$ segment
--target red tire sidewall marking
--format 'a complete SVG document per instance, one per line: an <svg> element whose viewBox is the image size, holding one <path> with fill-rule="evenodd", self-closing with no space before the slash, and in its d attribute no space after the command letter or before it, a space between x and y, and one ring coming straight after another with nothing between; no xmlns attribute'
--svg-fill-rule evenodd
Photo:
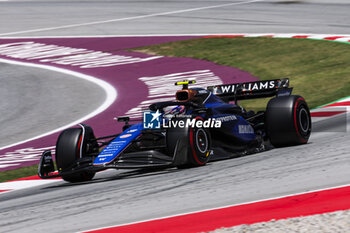
<svg viewBox="0 0 350 233"><path fill-rule="evenodd" d="M199 161L197 154L194 148L193 137L193 128L190 128L190 145L192 150L193 156L195 160L198 164L199 165L204 165L205 163ZM194 119L198 119L203 120L203 118L201 117L197 117Z"/></svg>
<svg viewBox="0 0 350 233"><path fill-rule="evenodd" d="M83 133L82 133L79 140L77 149L77 153L76 157L79 158L80 158L80 151L83 135Z"/></svg>

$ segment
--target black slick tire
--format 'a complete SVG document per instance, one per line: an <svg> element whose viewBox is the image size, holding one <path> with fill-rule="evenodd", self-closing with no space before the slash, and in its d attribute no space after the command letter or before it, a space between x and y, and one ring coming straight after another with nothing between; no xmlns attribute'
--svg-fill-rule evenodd
<svg viewBox="0 0 350 233"><path fill-rule="evenodd" d="M89 134L83 135L83 128L70 128L63 131L58 138L56 145L56 159L57 167L59 172L68 171L70 170L77 160L85 156L86 156L87 139L89 136ZM87 181L91 180L94 176L95 172L86 171L82 171L82 172L65 175L62 176L62 179L68 182L80 182Z"/></svg>
<svg viewBox="0 0 350 233"><path fill-rule="evenodd" d="M289 96L277 97L270 100L267 106L265 118L266 128L267 133L271 143L274 147L293 146L307 143L311 133L311 118L309 109L307 104L303 97L295 95Z"/></svg>

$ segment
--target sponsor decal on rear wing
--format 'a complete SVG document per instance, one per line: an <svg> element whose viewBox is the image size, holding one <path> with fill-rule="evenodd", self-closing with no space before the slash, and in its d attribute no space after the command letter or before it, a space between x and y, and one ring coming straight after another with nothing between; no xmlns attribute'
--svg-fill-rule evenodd
<svg viewBox="0 0 350 233"><path fill-rule="evenodd" d="M221 97L225 97L229 100L238 99L236 100L242 99L259 98L272 96L276 95L283 90L283 93L291 94L292 88L288 88L289 86L289 78L281 79L259 81L253 82L239 83L211 86L207 87L207 89L216 95Z"/></svg>

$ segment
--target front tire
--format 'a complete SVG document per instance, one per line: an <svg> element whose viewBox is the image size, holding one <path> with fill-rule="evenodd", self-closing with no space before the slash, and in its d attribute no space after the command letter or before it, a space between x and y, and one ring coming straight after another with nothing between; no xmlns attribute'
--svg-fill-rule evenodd
<svg viewBox="0 0 350 233"><path fill-rule="evenodd" d="M56 145L56 159L57 167L59 172L70 171L75 164L77 160L84 157L88 157L88 153L98 150L97 145L93 142L94 136L92 130L89 126L84 125L80 128L70 128L63 131L58 138ZM63 175L62 179L68 182L80 182L87 181L91 180L94 176L96 172L86 171L81 172L67 175Z"/></svg>
<svg viewBox="0 0 350 233"><path fill-rule="evenodd" d="M270 100L267 106L266 115L265 114L266 129L268 136L272 145L276 147L289 146L298 145L307 143L311 133L311 118L309 109L307 104L305 100L300 96L293 96L289 96L277 97Z"/></svg>

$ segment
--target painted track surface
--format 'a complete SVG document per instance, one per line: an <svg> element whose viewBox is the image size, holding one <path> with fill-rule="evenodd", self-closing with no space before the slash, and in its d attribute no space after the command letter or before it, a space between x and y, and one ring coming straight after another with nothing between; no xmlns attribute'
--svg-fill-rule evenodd
<svg viewBox="0 0 350 233"><path fill-rule="evenodd" d="M349 134L329 132L314 134L309 145L291 148L280 149L241 158L213 163L205 167L179 171L175 169L161 172L155 172L147 174L136 174L112 171L100 174L94 182L85 184L71 185L60 181L54 185L43 186L0 195L1 207L0 230L6 232L31 232L35 229L39 232L47 231L60 232L74 231L164 216L191 211L250 201L254 200L325 187L340 185L349 183L349 165L348 156L349 146L343 142L348 142L350 138ZM256 32L261 29L256 26L249 26L249 30ZM342 29L338 27L334 33L345 33ZM315 32L319 29L310 27L306 31ZM271 26L267 31L277 31ZM284 30L283 24L278 30ZM319 16L314 15L315 20Z"/></svg>

